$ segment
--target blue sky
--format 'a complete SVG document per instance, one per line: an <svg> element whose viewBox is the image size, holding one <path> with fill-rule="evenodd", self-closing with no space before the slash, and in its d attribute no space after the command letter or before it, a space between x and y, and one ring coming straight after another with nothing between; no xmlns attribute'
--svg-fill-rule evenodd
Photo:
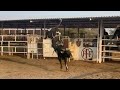
<svg viewBox="0 0 120 90"><path fill-rule="evenodd" d="M120 11L0 11L0 20L8 20L23 19L32 19L47 18L64 18L69 17L67 18L72 17L92 17L99 16L97 17L102 16L120 16Z"/></svg>

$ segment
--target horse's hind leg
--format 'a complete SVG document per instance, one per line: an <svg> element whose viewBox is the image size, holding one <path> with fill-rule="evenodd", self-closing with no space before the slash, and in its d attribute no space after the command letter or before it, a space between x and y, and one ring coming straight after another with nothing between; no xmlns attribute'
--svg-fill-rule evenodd
<svg viewBox="0 0 120 90"><path fill-rule="evenodd" d="M70 58L67 58L67 61L70 62Z"/></svg>
<svg viewBox="0 0 120 90"><path fill-rule="evenodd" d="M68 62L70 62L70 58L68 58Z"/></svg>

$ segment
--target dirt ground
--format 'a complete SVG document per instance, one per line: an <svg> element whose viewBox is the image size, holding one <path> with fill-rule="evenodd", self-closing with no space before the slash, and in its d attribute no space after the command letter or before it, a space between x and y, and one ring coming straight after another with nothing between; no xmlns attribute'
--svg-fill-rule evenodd
<svg viewBox="0 0 120 90"><path fill-rule="evenodd" d="M80 61L73 61L69 62L69 70L67 73L64 66L63 70L60 70L60 66L58 60L56 59L32 59L26 59L16 56L0 56L0 79L120 79L120 61L111 61L99 64L95 63L96 62Z"/></svg>

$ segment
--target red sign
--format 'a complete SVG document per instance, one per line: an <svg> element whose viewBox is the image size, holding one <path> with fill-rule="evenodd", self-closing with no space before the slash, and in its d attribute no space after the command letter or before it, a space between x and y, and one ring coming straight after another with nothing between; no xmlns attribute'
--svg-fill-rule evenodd
<svg viewBox="0 0 120 90"><path fill-rule="evenodd" d="M84 60L89 60L93 58L93 50L90 48L85 48L81 51L81 55Z"/></svg>
<svg viewBox="0 0 120 90"><path fill-rule="evenodd" d="M81 45L81 41L79 39L76 41L76 45L79 47Z"/></svg>

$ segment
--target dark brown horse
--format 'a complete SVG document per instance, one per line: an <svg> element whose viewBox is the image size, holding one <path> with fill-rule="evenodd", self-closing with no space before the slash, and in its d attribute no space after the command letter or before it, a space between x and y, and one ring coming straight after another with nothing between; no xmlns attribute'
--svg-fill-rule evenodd
<svg viewBox="0 0 120 90"><path fill-rule="evenodd" d="M60 63L60 68L62 69L63 68L62 65L62 61L63 59L66 69L67 72L68 70L67 60L71 58L69 57L72 57L72 55L70 51L65 48L64 47L61 35L62 34L58 31L54 32L56 31L52 32L51 30L51 32L47 34L50 34L45 36L48 36L46 38L51 38L52 42L52 46L55 52L57 53L58 59ZM56 34L51 34L54 33ZM49 36L50 36L51 37L49 37Z"/></svg>
<svg viewBox="0 0 120 90"><path fill-rule="evenodd" d="M66 69L66 71L68 71L67 58L67 54L65 50L64 50L62 45L57 45L54 49L57 54L59 62L60 62L60 69L64 68L62 66L62 61L63 59Z"/></svg>
<svg viewBox="0 0 120 90"><path fill-rule="evenodd" d="M72 57L72 55L70 51L65 48L64 47L62 40L58 40L57 38L53 38L52 41L52 47L53 47L55 52L57 53L58 59L60 63L60 68L62 69L63 68L62 65L62 61L63 59L66 69L67 72L68 70L68 64L67 60L71 58L69 57Z"/></svg>
<svg viewBox="0 0 120 90"><path fill-rule="evenodd" d="M60 63L60 67L62 70L62 59L64 61L66 69L67 72L68 70L67 59L71 57L72 55L70 51L65 48L64 47L62 40L61 33L60 33L58 28L62 22L62 19L60 19L60 23L54 28L52 28L46 32L46 36L45 39L50 38L51 38L52 42L52 46L55 52L57 53L58 59Z"/></svg>

